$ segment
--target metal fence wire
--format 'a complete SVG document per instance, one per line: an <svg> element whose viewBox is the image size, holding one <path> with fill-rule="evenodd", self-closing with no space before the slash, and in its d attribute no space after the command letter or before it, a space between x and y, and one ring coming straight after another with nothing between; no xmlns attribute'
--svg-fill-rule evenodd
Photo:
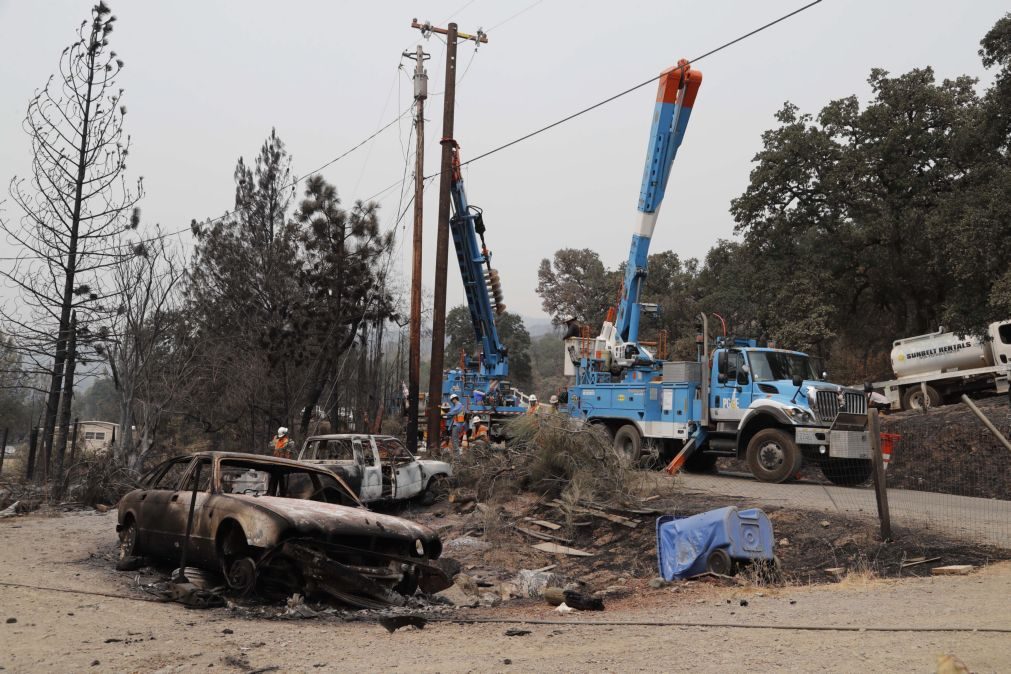
<svg viewBox="0 0 1011 674"><path fill-rule="evenodd" d="M906 531L915 530L960 543L1011 549L1011 452L977 419L967 405L960 402L922 412L905 412L881 416L882 452L887 462L884 473L893 538L898 541ZM869 466L859 461L822 466L815 461L806 461L796 479L782 484L761 483L751 477L743 460L720 460L719 475L681 474L681 483L686 489L746 499L761 504L841 514L857 520L879 523L877 498ZM978 401L979 408L1005 437L1011 436L1011 414L1006 396Z"/></svg>

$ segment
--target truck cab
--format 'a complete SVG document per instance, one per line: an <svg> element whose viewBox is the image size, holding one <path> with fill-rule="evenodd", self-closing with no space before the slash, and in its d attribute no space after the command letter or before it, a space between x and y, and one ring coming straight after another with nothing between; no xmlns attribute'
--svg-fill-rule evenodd
<svg viewBox="0 0 1011 674"><path fill-rule="evenodd" d="M744 347L737 344L716 349L710 374L708 444L702 456L736 456L746 460L754 476L766 481L779 482L795 474L805 459L818 464L828 479L837 484L855 484L865 481L871 474L871 449L866 430L867 401L864 392L825 382L825 374L818 372L811 358L802 352L756 346L752 339Z"/></svg>
<svg viewBox="0 0 1011 674"><path fill-rule="evenodd" d="M452 466L446 462L416 459L399 439L391 436L356 434L328 434L306 438L298 457L299 462L323 467L341 476L363 503L382 501L398 501L419 497L423 500L433 500L439 490L443 489L452 473Z"/></svg>

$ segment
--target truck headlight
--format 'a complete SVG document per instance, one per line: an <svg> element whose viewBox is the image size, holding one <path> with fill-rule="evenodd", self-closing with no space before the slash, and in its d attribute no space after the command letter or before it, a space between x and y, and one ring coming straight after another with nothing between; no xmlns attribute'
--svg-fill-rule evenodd
<svg viewBox="0 0 1011 674"><path fill-rule="evenodd" d="M802 408L798 407L790 407L787 411L790 416L796 421L800 421L801 422L807 420L809 417L813 419L813 415L806 410Z"/></svg>

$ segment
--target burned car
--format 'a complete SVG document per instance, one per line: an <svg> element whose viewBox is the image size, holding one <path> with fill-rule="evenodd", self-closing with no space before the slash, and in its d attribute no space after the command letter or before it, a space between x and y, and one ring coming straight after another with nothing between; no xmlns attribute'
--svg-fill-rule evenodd
<svg viewBox="0 0 1011 674"><path fill-rule="evenodd" d="M130 492L118 503L119 558L143 555L178 563L185 547L186 564L222 573L230 589L245 594L255 587L267 596L286 596L296 591L306 595L324 595L361 609L403 604L419 585L425 592L436 592L449 586L449 580L435 561L443 549L438 535L430 529L404 519L367 510L340 477L324 469L279 458L239 453L202 452L165 461L144 476L142 487Z"/></svg>

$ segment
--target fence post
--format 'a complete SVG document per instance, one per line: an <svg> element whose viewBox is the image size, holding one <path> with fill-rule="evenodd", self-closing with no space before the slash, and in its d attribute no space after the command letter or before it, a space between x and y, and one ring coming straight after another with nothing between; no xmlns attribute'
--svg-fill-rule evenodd
<svg viewBox="0 0 1011 674"><path fill-rule="evenodd" d="M25 480L32 480L34 476L38 437L38 428L33 425L29 437L29 450L26 468Z"/></svg>
<svg viewBox="0 0 1011 674"><path fill-rule="evenodd" d="M886 541L891 539L891 529L884 464L881 446L880 426L877 408L870 408L868 412L869 428L873 458L873 481L876 494L877 507L879 516L882 540Z"/></svg>
<svg viewBox="0 0 1011 674"><path fill-rule="evenodd" d="M988 430L1002 443L1004 447L1011 451L1011 443L979 409L967 395L963 394L961 397L962 401L968 406L973 413Z"/></svg>
<svg viewBox="0 0 1011 674"><path fill-rule="evenodd" d="M0 442L0 475L2 475L3 464L4 462L5 456L8 437L9 428L4 428L2 442Z"/></svg>

